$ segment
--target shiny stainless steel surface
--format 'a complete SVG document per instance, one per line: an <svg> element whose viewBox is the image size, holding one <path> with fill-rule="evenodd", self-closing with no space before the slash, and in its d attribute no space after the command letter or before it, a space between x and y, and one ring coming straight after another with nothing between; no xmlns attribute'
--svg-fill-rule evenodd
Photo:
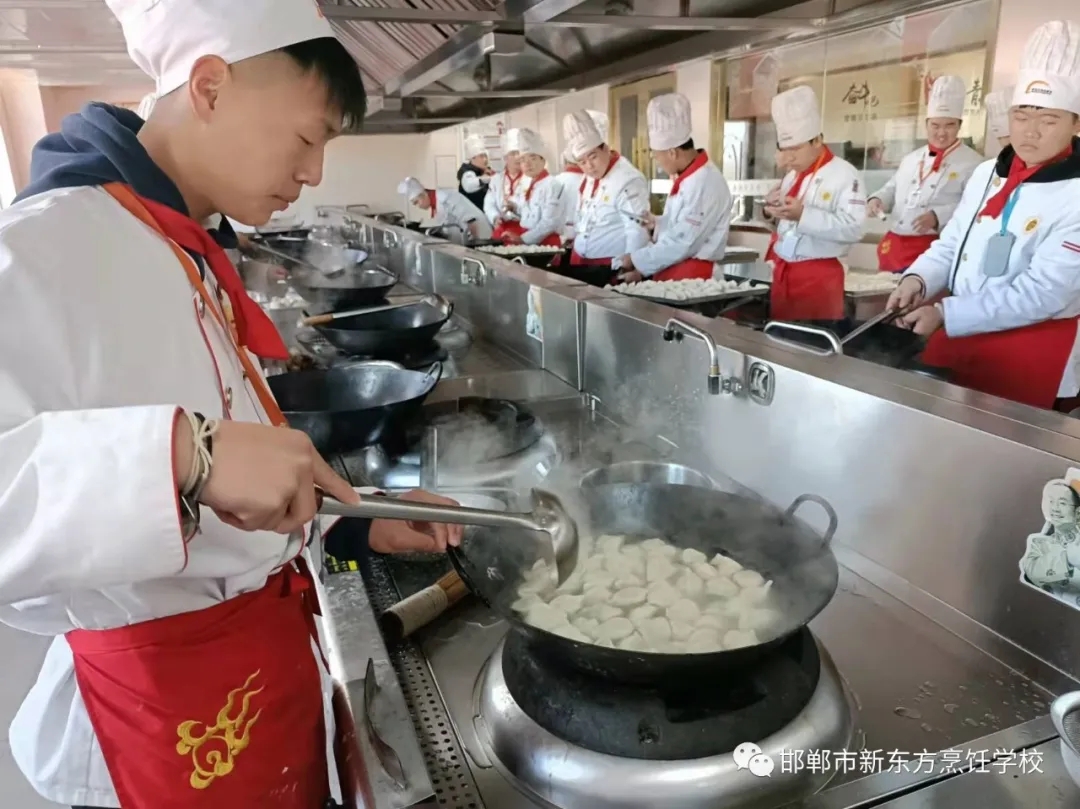
<svg viewBox="0 0 1080 809"><path fill-rule="evenodd" d="M539 726L517 706L502 675L501 642L484 666L476 692L473 723L481 753L493 767L503 770L534 794L563 809L622 809L633 806L696 809L723 806L729 809L777 807L822 788L832 774L806 771L783 773L778 766L767 779L740 768L731 754L709 758L674 762L619 758L573 747ZM822 656L822 675L810 702L787 728L763 740L754 740L779 766L784 750L839 750L847 747L852 735L851 713L843 686L824 649L819 649Z"/></svg>
<svg viewBox="0 0 1080 809"><path fill-rule="evenodd" d="M590 471L582 476L579 486L584 487L623 483L673 484L719 490L720 485L700 471L681 464L640 461L631 461L600 467Z"/></svg>
<svg viewBox="0 0 1080 809"><path fill-rule="evenodd" d="M770 321L764 326L763 333L771 339L786 346L825 357L830 355L843 353L842 341L838 338L836 334L826 329L793 322L781 321ZM830 350L824 351L792 341L788 341L775 336L772 332L785 330L784 329L821 337L829 343Z"/></svg>

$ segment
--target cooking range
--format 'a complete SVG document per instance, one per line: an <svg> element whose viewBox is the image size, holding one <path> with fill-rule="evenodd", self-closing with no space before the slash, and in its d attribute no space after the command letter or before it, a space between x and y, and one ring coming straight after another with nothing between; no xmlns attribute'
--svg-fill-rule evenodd
<svg viewBox="0 0 1080 809"><path fill-rule="evenodd" d="M561 809L778 807L820 789L828 776L784 766L784 751L845 750L852 737L853 716L844 686L827 652L806 628L744 666L638 685L618 682L560 665L478 600L470 599L389 652L410 705L439 806L499 809L554 807ZM421 482L421 458L437 457L440 487L509 492L529 476L542 476L559 460L572 460L576 450L565 425L582 416L563 407L536 413L535 408L500 400L460 400L426 407L423 427L412 430L407 451L387 454L393 462L389 470L373 462L370 448L340 459L353 483L370 481L373 467L387 480ZM371 558L361 568L376 613L426 587L451 570L446 558L400 559ZM487 463L462 464L443 446L454 430L501 436L480 446ZM756 744L774 765L767 776L756 762L751 770L735 749ZM486 470L470 478L466 468Z"/></svg>

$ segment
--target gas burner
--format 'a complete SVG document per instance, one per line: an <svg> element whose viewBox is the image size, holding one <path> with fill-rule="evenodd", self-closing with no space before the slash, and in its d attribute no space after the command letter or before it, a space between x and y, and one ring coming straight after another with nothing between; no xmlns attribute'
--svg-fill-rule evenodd
<svg viewBox="0 0 1080 809"><path fill-rule="evenodd" d="M782 751L844 750L852 737L853 718L840 678L825 650L805 631L776 650L789 661L764 664L743 683L730 684L727 671L715 678L705 704L694 704L683 696L645 694L620 686L591 684L579 692L572 673L543 671L544 667L521 659L529 656L512 634L502 641L484 667L475 692L475 729L484 752L498 769L526 795L539 798L560 809L626 809L662 806L666 809L704 809L708 807L778 807L818 791L828 782L829 774L781 771ZM744 743L756 743L775 764L767 779L738 767L730 750ZM616 756L562 739L546 725L587 742L591 747L635 753ZM775 701L786 681L809 698L787 699L780 708ZM538 675L544 679L526 688L525 680ZM807 681L816 661L818 671L812 685ZM663 758L686 753L695 758ZM774 694L766 701L763 691Z"/></svg>

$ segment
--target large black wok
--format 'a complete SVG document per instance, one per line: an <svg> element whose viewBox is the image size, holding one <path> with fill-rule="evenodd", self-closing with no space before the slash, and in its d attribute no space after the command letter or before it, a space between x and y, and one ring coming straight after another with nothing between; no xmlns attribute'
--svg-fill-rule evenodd
<svg viewBox="0 0 1080 809"><path fill-rule="evenodd" d="M691 677L747 665L809 623L830 601L838 584L838 565L828 544L836 528L836 515L826 502L809 494L796 499L786 512L746 497L694 487L668 484L610 484L580 491L584 518L578 524L582 535L618 534L646 538L661 537L681 548L696 548L710 557L720 552L773 581L770 606L782 611L785 620L772 637L756 646L698 654L643 653L582 643L525 624L512 608L523 573L538 559L536 543L507 531L481 528L467 529L461 547L450 549L450 559L468 588L510 622L513 632L521 633L532 652L548 662L598 677L634 684L655 684L670 678ZM821 504L829 514L830 524L823 538L793 516L794 511L807 500Z"/></svg>
<svg viewBox="0 0 1080 809"><path fill-rule="evenodd" d="M397 283L397 276L381 267L355 266L338 275L327 275L317 271L296 267L291 269L290 282L297 292L315 308L325 311L340 311L379 304Z"/></svg>
<svg viewBox="0 0 1080 809"><path fill-rule="evenodd" d="M358 363L325 370L310 370L268 377L268 384L291 427L305 432L322 454L348 451L373 444L392 431L402 429L420 410L425 399L440 379L442 364L436 363L426 372L408 370L391 363Z"/></svg>
<svg viewBox="0 0 1080 809"><path fill-rule="evenodd" d="M333 321L332 325L315 327L335 347L350 355L385 357L399 357L412 350L430 343L449 319L453 310L453 304L440 296L438 305L419 302L384 311L346 317Z"/></svg>

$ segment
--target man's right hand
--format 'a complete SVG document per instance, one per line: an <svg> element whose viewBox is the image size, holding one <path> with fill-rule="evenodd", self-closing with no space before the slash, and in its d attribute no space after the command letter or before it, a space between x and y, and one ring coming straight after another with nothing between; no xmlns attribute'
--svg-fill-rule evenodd
<svg viewBox="0 0 1080 809"><path fill-rule="evenodd" d="M925 298L925 289L922 279L913 275L904 278L891 294L885 308L893 311L906 310L921 304Z"/></svg>
<svg viewBox="0 0 1080 809"><path fill-rule="evenodd" d="M299 431L246 422L222 421L212 439L212 469L199 500L225 523L247 531L265 530L288 534L298 530L313 519L317 511L315 487L319 486L333 497L347 503L358 503L358 496L351 486L334 472L317 452L307 435ZM182 480L190 465L192 436L186 417L180 416L174 436L177 478Z"/></svg>

